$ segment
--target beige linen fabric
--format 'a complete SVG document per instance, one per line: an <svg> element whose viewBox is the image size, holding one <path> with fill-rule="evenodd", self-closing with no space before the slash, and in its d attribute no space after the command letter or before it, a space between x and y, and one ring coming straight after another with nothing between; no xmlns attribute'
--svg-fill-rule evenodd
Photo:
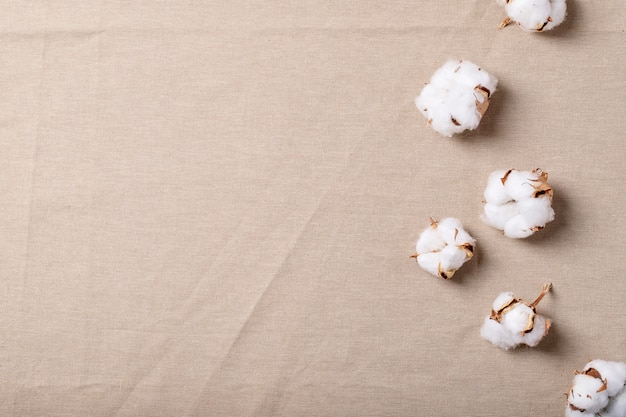
<svg viewBox="0 0 626 417"><path fill-rule="evenodd" d="M0 205L0 293L0 416L562 416L573 369L582 368L589 358L626 361L624 188L625 8L623 0L569 0L568 20L552 32L530 35L513 26L497 30L505 12L492 1L251 0L247 1L5 1L0 16ZM499 78L498 90L478 130L447 140L429 129L412 102L434 71L448 58L468 58ZM479 220L487 174L496 169L538 167L550 173L557 219L529 240L509 240ZM531 301L548 280L555 286L539 307L555 324L539 348L504 352L480 338L479 329L497 293L508 290ZM429 217L458 217L478 242L477 255L450 281L433 278L408 257Z"/></svg>

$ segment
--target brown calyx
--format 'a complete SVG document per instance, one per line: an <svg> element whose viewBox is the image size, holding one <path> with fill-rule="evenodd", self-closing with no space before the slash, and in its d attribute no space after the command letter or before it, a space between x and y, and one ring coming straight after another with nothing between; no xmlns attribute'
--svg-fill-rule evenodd
<svg viewBox="0 0 626 417"><path fill-rule="evenodd" d="M534 329L534 323L536 315L534 312L533 314L529 315L528 320L528 322L525 328L520 332L522 336L530 332Z"/></svg>
<svg viewBox="0 0 626 417"><path fill-rule="evenodd" d="M511 309L517 304L521 301L517 298L513 298L510 300L505 304L501 306L498 310L493 310L492 308L490 315L490 319L494 320L500 323L504 314Z"/></svg>
<svg viewBox="0 0 626 417"><path fill-rule="evenodd" d="M532 197L536 198L547 196L552 202L553 195L553 191L551 187L547 184L548 177L548 173L543 171L539 168L531 171L539 177L536 179L528 179L531 181L532 185L535 190ZM511 173L515 169L509 169L504 175L501 180L503 186Z"/></svg>
<svg viewBox="0 0 626 417"><path fill-rule="evenodd" d="M487 110L489 106L491 93L489 89L479 84L474 87L474 91L483 96L483 101L475 100L476 107L479 113L483 116Z"/></svg>
<svg viewBox="0 0 626 417"><path fill-rule="evenodd" d="M588 375L594 378L602 379L602 376L599 371L598 372L595 368L591 368L583 372L583 374Z"/></svg>
<svg viewBox="0 0 626 417"><path fill-rule="evenodd" d="M607 380L603 378L601 374L597 369L593 368L589 368L589 369L583 372L583 374L590 376L594 378L599 379L603 382L603 384L596 392L598 393L603 391L607 389Z"/></svg>
<svg viewBox="0 0 626 417"><path fill-rule="evenodd" d="M549 16L545 22L541 25L536 28L537 31L539 32L543 31L543 30L548 23L553 21L553 19Z"/></svg>
<svg viewBox="0 0 626 417"><path fill-rule="evenodd" d="M537 174L538 178L535 180L533 180L533 187L536 189L532 197L537 198L547 195L552 202L553 195L553 191L551 187L547 183L548 177L548 173L543 171L539 168L538 168L534 170L533 169L533 173Z"/></svg>
<svg viewBox="0 0 626 417"><path fill-rule="evenodd" d="M544 338L547 335L551 327L551 321L550 319L546 319L545 324L545 329Z"/></svg>
<svg viewBox="0 0 626 417"><path fill-rule="evenodd" d="M509 169L504 175L501 179L502 186L503 185L505 185L505 183L508 178L508 177L513 170L514 169Z"/></svg>
<svg viewBox="0 0 626 417"><path fill-rule="evenodd" d="M442 266L440 262L438 265L438 276L446 280L452 278L454 274L456 271L453 270L449 271L444 271Z"/></svg>
<svg viewBox="0 0 626 417"><path fill-rule="evenodd" d="M471 259L473 257L474 253L474 246L469 243L466 243L462 245L457 246L462 249L466 252L466 257L467 259Z"/></svg>

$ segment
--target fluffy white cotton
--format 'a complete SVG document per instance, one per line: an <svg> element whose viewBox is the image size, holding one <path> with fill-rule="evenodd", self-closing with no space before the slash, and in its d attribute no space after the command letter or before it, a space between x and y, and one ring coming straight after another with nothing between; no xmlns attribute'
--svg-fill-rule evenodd
<svg viewBox="0 0 626 417"><path fill-rule="evenodd" d="M433 275L441 277L445 279L451 278L454 274L463 264L471 259L473 255L476 242L463 228L459 220L454 218L446 218L440 221L431 220L431 226L422 232L416 244L416 254L413 255L421 267Z"/></svg>
<svg viewBox="0 0 626 417"><path fill-rule="evenodd" d="M615 397L610 398L609 404L603 412L602 415L604 417L626 417L626 387L614 396Z"/></svg>
<svg viewBox="0 0 626 417"><path fill-rule="evenodd" d="M449 137L461 132L477 128L483 115L487 109L491 95L496 91L497 79L472 62L463 60L450 60L435 72L415 101L417 107L427 120L428 125L444 136Z"/></svg>
<svg viewBox="0 0 626 417"><path fill-rule="evenodd" d="M618 362L612 362L600 360L593 360L586 365L582 372L576 374L573 384L567 395L566 417L583 417L590 416L613 417L626 417L626 364Z"/></svg>
<svg viewBox="0 0 626 417"><path fill-rule="evenodd" d="M528 303L515 297L511 292L503 292L494 300L490 315L485 318L480 332L482 337L502 349L508 350L523 344L533 347L537 345L548 332L552 321L536 313L536 307L545 294L550 290L551 284L544 286L540 295L533 303Z"/></svg>
<svg viewBox="0 0 626 417"><path fill-rule="evenodd" d="M609 397L605 389L603 389L604 382L600 379L584 374L579 374L575 376L573 386L568 394L568 401L569 405L573 405L577 410L589 413L597 413L607 406L609 402Z"/></svg>
<svg viewBox="0 0 626 417"><path fill-rule="evenodd" d="M583 373L588 372L592 369L597 370L607 382L607 392L610 397L614 396L623 389L626 382L626 363L614 362L599 360L593 360L586 365L583 370Z"/></svg>
<svg viewBox="0 0 626 417"><path fill-rule="evenodd" d="M489 176L484 194L485 205L482 220L489 225L503 231L505 236L513 238L525 238L544 228L547 223L554 220L555 214L551 206L553 191L547 183L548 174L538 169L531 171L520 171L512 169L507 171L501 170L492 172Z"/></svg>
<svg viewBox="0 0 626 417"><path fill-rule="evenodd" d="M497 3L504 6L507 17L502 23L502 27L506 26L510 21L517 23L523 30L531 32L540 32L550 30L559 25L565 20L566 14L566 0L497 0Z"/></svg>

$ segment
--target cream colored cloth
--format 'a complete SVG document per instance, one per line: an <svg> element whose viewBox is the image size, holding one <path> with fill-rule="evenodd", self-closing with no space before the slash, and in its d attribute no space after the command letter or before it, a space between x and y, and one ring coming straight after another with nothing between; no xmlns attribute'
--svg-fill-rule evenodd
<svg viewBox="0 0 626 417"><path fill-rule="evenodd" d="M0 294L0 415L14 416L561 416L573 372L592 358L626 361L624 166L625 40L625 11L623 0L568 1L569 18L551 33L529 34L512 25L499 31L504 12L495 2L329 0L223 1L6 1L0 15L0 205ZM498 89L478 130L450 140L427 128L413 101L432 73L448 58L465 58L485 67L499 79ZM482 193L489 173L497 169L537 169L549 172L557 219L528 240L510 240L480 221ZM493 299L504 290L531 300L549 280L555 287L538 308L554 325L538 348L504 352L480 338L479 329ZM432 277L408 257L430 217L458 217L477 242L476 255L451 281Z"/></svg>

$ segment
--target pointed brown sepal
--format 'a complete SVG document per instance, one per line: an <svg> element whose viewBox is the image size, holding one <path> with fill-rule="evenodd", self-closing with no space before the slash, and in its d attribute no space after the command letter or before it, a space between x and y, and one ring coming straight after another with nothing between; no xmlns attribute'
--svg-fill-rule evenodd
<svg viewBox="0 0 626 417"><path fill-rule="evenodd" d="M523 336L528 333L532 331L534 328L535 314L530 314L532 315L529 315L527 324L524 330L522 330L521 335Z"/></svg>
<svg viewBox="0 0 626 417"><path fill-rule="evenodd" d="M513 170L514 169L509 169L504 175L501 179L502 185L505 185L505 183L508 178L508 177Z"/></svg>
<svg viewBox="0 0 626 417"><path fill-rule="evenodd" d="M490 90L483 86L479 84L473 89L484 98L482 101L478 100L475 100L475 104L478 111L483 117L486 112L490 103L490 94L491 94Z"/></svg>
<svg viewBox="0 0 626 417"><path fill-rule="evenodd" d="M595 378L603 380L602 376L599 371L594 368L590 368L582 373L584 373L584 374L592 377Z"/></svg>
<svg viewBox="0 0 626 417"><path fill-rule="evenodd" d="M469 243L466 243L457 247L463 249L466 253L466 257L467 259L471 259L473 257L474 253L474 246Z"/></svg>
<svg viewBox="0 0 626 417"><path fill-rule="evenodd" d="M444 271L442 266L440 262L438 265L438 276L446 280L452 278L455 272L454 270L450 271Z"/></svg>

